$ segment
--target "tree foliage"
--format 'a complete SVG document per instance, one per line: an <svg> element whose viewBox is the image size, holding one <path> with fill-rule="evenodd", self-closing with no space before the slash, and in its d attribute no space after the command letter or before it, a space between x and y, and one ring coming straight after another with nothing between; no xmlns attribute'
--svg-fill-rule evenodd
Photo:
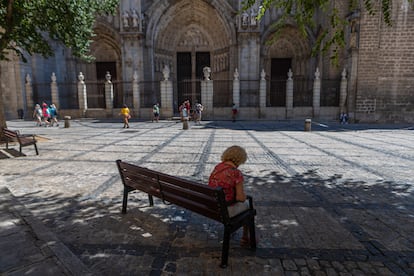
<svg viewBox="0 0 414 276"><path fill-rule="evenodd" d="M112 14L116 9L120 0L0 0L0 60L7 60L8 53L13 51L22 58L26 62L25 52L30 55L37 54L47 57L54 55L54 53L49 41L57 41L61 43L72 50L73 55L86 60L91 60L93 57L89 55L89 49L93 32L93 25L98 15L107 14ZM2 91L0 86L0 127L6 127Z"/></svg>
<svg viewBox="0 0 414 276"><path fill-rule="evenodd" d="M0 0L0 60L6 59L8 50L15 51L25 62L24 50L30 55L37 53L45 57L53 56L53 51L48 41L49 38L53 40L61 42L72 50L73 55L87 60L92 58L88 55L91 39L93 32L93 25L97 15L114 12L119 2L118 0Z"/></svg>
<svg viewBox="0 0 414 276"><path fill-rule="evenodd" d="M335 2L331 0L262 0L259 8L258 19L262 18L266 11L274 8L282 12L280 18L273 24L277 34L286 23L293 20L298 28L304 36L308 35L307 30L311 29L316 31L316 42L312 51L314 55L320 52L327 52L330 48L333 52L331 58L332 62L337 65L339 50L345 47L345 29L349 22L339 14L339 12L332 4ZM379 4L379 9L382 13L382 18L387 25L392 25L391 15L392 7L392 0L339 0L342 1L348 1L349 11L359 10L363 7L367 10L370 15L375 15L376 11L374 7ZM315 17L319 11L326 15L330 23L330 28L318 29L315 25ZM243 5L243 10L247 10L257 4L257 0L244 0ZM412 4L414 0L406 0ZM275 39L278 39L276 34Z"/></svg>

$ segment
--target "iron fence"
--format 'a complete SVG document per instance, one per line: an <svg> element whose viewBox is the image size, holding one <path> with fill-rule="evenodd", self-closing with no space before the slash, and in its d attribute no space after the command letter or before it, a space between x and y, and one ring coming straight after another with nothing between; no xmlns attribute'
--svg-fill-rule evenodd
<svg viewBox="0 0 414 276"><path fill-rule="evenodd" d="M271 80L269 86L268 84L269 89L267 89L266 102L266 106L271 107L284 107L286 104L286 80Z"/></svg>
<svg viewBox="0 0 414 276"><path fill-rule="evenodd" d="M213 87L214 94L213 95L213 105L216 107L227 107L232 106L233 100L233 80L214 80Z"/></svg>
<svg viewBox="0 0 414 276"><path fill-rule="evenodd" d="M320 99L321 99L320 105L323 106L339 106L340 85L340 79L323 79L321 83L321 95Z"/></svg>
<svg viewBox="0 0 414 276"><path fill-rule="evenodd" d="M293 106L297 107L312 106L313 104L313 80L308 78L298 77L297 77L293 79Z"/></svg>

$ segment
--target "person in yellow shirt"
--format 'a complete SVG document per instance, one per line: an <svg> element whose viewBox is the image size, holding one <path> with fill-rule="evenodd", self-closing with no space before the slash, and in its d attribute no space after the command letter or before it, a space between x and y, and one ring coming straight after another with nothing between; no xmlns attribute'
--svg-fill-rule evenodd
<svg viewBox="0 0 414 276"><path fill-rule="evenodd" d="M123 116L123 120L124 124L123 128L129 128L129 119L131 118L130 111L126 104L125 103L121 109L120 114L121 115Z"/></svg>

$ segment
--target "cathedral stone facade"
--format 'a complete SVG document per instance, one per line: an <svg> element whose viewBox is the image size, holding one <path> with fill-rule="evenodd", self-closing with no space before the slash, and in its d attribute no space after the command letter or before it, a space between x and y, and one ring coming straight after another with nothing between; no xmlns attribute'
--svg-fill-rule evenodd
<svg viewBox="0 0 414 276"><path fill-rule="evenodd" d="M205 106L205 119L230 119L232 104L238 106L240 119L254 119L277 120L312 118L323 120L336 120L342 112L347 113L351 122L414 122L414 12L407 0L393 0L391 19L393 23L390 27L384 23L379 10L370 16L361 3L360 9L349 10L348 1L338 0L331 1L331 9L336 8L344 19L349 20L349 27L345 30L346 46L339 50L339 66L333 65L330 59L333 49L325 53L310 54L321 29L330 28L329 22L322 12L315 17L315 26L306 30L308 35L304 36L293 22L276 30L275 23L280 15L278 10L268 10L263 18L257 19L258 5L240 13L242 0L122 0L115 15L98 17L90 53L97 58L91 64L72 58L70 50L54 43L55 55L47 60L37 56L30 57L28 63L23 63L11 55L10 61L0 63L1 81L7 119L17 118L19 110L24 110L27 118L31 117L34 104L44 101L57 104L61 115L70 115L74 117L116 117L122 104L127 104L133 111L135 117L146 119L151 117L152 104L161 103L161 118L170 118L177 115L180 103L188 99L192 104L201 103Z"/></svg>

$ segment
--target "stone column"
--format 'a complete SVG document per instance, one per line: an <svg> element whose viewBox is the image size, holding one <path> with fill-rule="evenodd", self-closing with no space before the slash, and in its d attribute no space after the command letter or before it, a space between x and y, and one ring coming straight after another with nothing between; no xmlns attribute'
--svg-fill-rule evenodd
<svg viewBox="0 0 414 276"><path fill-rule="evenodd" d="M57 83L56 79L57 80L55 73L53 71L51 78L51 98L53 105L54 103L59 110L60 107L59 96Z"/></svg>
<svg viewBox="0 0 414 276"><path fill-rule="evenodd" d="M80 72L78 78L79 81L77 86L78 94L78 101L79 109L81 113L81 116L86 116L86 112L88 108L87 105L87 92L86 85L84 81L84 76L82 72Z"/></svg>
<svg viewBox="0 0 414 276"><path fill-rule="evenodd" d="M291 69L289 69L288 74L288 78L286 82L286 119L289 119L293 118L293 73Z"/></svg>
<svg viewBox="0 0 414 276"><path fill-rule="evenodd" d="M105 76L106 81L105 82L105 100L107 113L112 113L113 105L113 85L111 81L111 76L109 72L107 72Z"/></svg>
<svg viewBox="0 0 414 276"><path fill-rule="evenodd" d="M214 116L213 115L213 82L210 78L210 74L211 70L208 66L203 69L205 79L201 82L201 99L202 103L205 108L203 112L204 113L206 118Z"/></svg>
<svg viewBox="0 0 414 276"><path fill-rule="evenodd" d="M316 68L315 77L313 87L313 117L319 117L320 113L320 96L321 84L319 68Z"/></svg>
<svg viewBox="0 0 414 276"><path fill-rule="evenodd" d="M27 109L26 114L26 118L30 118L32 117L32 113L34 109L33 94L32 82L31 78L29 74L26 75L25 83L26 101Z"/></svg>
<svg viewBox="0 0 414 276"><path fill-rule="evenodd" d="M140 101L140 92L138 80L138 72L136 71L134 71L132 83L133 96L133 100L134 116L139 117Z"/></svg>
<svg viewBox="0 0 414 276"><path fill-rule="evenodd" d="M340 86L340 94L339 105L340 113L347 113L346 106L345 107L347 95L347 82L348 82L346 74L347 73L345 67L341 74L342 76Z"/></svg>
<svg viewBox="0 0 414 276"><path fill-rule="evenodd" d="M260 76L259 99L259 117L261 118L265 118L266 116L266 78L265 80L266 74L263 68Z"/></svg>
<svg viewBox="0 0 414 276"><path fill-rule="evenodd" d="M168 65L165 65L162 72L163 74L164 80L160 81L161 87L161 101L160 116L165 117L163 118L173 117L173 90L172 81L169 80L170 74L170 70Z"/></svg>
<svg viewBox="0 0 414 276"><path fill-rule="evenodd" d="M234 73L233 86L233 102L238 108L240 105L240 83L238 69L236 68Z"/></svg>

